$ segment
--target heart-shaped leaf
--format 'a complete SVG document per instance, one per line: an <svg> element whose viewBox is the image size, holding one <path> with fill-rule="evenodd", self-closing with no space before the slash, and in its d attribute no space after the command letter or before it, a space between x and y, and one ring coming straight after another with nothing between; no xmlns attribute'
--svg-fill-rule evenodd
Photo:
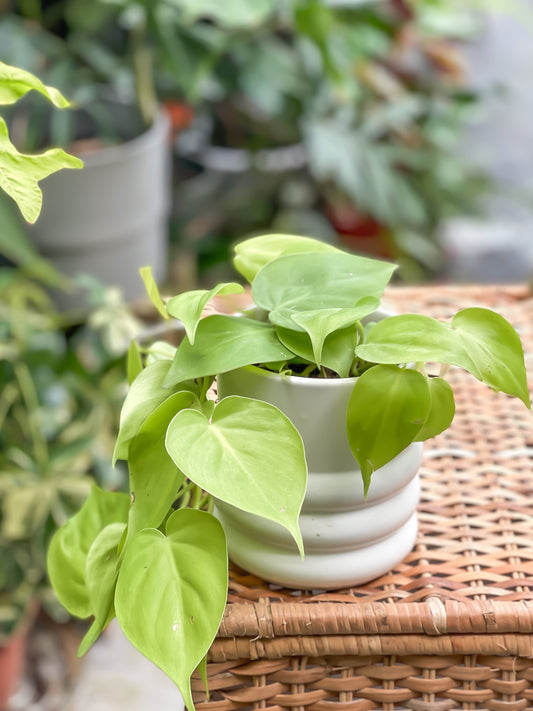
<svg viewBox="0 0 533 711"><path fill-rule="evenodd" d="M266 362L273 362L292 358L294 354L287 350L280 342L272 325L242 317L219 315L212 315L201 320L198 326L194 347L186 339L180 344L165 381L165 385L170 386L181 381L215 375L247 365Z"/></svg>
<svg viewBox="0 0 533 711"><path fill-rule="evenodd" d="M306 252L340 252L336 247L316 239L300 236L281 234L271 234L251 238L237 244L234 249L235 255L233 263L238 272L243 275L251 284L260 269L266 264L282 255Z"/></svg>
<svg viewBox="0 0 533 711"><path fill-rule="evenodd" d="M254 280L252 287L253 300L256 305L270 312L283 311L305 311L344 308L354 308L359 301L366 297L380 298L396 267L388 263L340 252L324 252L283 256L268 263L260 271ZM271 315L273 321L276 315Z"/></svg>
<svg viewBox="0 0 533 711"><path fill-rule="evenodd" d="M357 379L348 404L347 415L347 437L352 452L360 467L366 495L374 471L385 464L398 454L414 440L428 417L431 405L431 398L426 377L416 371L391 365L378 365L368 370Z"/></svg>
<svg viewBox="0 0 533 711"><path fill-rule="evenodd" d="M306 488L307 468L301 436L287 417L277 408L265 402L236 396L225 397L216 407L210 421L199 411L185 410L177 414L168 427L166 445L169 453L178 467L189 479L214 496L236 507L279 523L291 533L302 553L303 547L298 519Z"/></svg>
<svg viewBox="0 0 533 711"><path fill-rule="evenodd" d="M126 523L131 500L127 494L103 491L94 485L91 493L81 509L60 528L52 537L48 552L47 563L48 573L54 590L59 600L69 613L77 617L86 618L93 614L87 586L86 573L87 558L92 544L103 528L112 523Z"/></svg>
<svg viewBox="0 0 533 711"><path fill-rule="evenodd" d="M86 578L87 590L94 621L81 642L78 652L79 657L84 655L100 635L114 615L114 597L116 582L118 575L118 566L119 558L118 547L126 527L125 523L112 523L102 529L89 549L86 562Z"/></svg>
<svg viewBox="0 0 533 711"><path fill-rule="evenodd" d="M128 539L141 529L159 526L176 498L177 492L184 479L184 477L168 454L165 447L166 431L171 420L179 411L190 404L190 398L184 398L180 391L159 405L143 423L130 445L129 457L130 473L130 485L133 501L129 514L128 527Z"/></svg>
<svg viewBox="0 0 533 711"><path fill-rule="evenodd" d="M335 372L342 378L350 377L355 354L355 350L358 340L357 328L354 326L336 331L326 337L322 348L321 359L321 365ZM278 327L277 332L281 342L297 355L310 363L316 362L310 337L307 333Z"/></svg>
<svg viewBox="0 0 533 711"><path fill-rule="evenodd" d="M182 322L185 328L187 336L192 346L195 340L196 331L201 318L203 310L206 305L214 296L232 293L242 293L244 290L243 286L237 283L222 283L209 290L194 290L177 295L168 301L167 306L168 313Z"/></svg>
<svg viewBox="0 0 533 711"><path fill-rule="evenodd" d="M155 529L142 530L132 539L125 549L116 589L115 606L118 620L125 634L135 647L169 676L179 688L188 709L194 709L190 687L190 676L205 656L217 632L225 607L227 592L227 556L224 532L218 520L206 512L186 509L174 512L167 521L166 535Z"/></svg>
<svg viewBox="0 0 533 711"><path fill-rule="evenodd" d="M365 343L357 347L356 352L363 359L376 363L404 363L412 361L433 361L462 367L493 389L519 397L529 408L530 404L522 345L518 335L511 325L500 315L490 310L481 308L469 308L458 312L449 325L423 315L404 315L387 318L373 326Z"/></svg>
<svg viewBox="0 0 533 711"><path fill-rule="evenodd" d="M328 309L298 312L294 314L292 318L294 322L308 333L311 340L315 362L320 366L322 357L322 350L326 337L333 332L352 326L358 321L376 310L379 306L379 300L373 297L365 297L358 302L354 308L338 309Z"/></svg>
<svg viewBox="0 0 533 711"><path fill-rule="evenodd" d="M455 414L455 403L453 391L448 382L442 378L438 377L428 378L428 383L431 399L431 408L427 419L415 438L416 441L424 441L433 437L446 430L450 425Z"/></svg>
<svg viewBox="0 0 533 711"><path fill-rule="evenodd" d="M168 388L163 385L170 369L171 361L165 360L158 360L153 362L140 372L131 385L121 410L119 431L113 456L114 463L117 459L127 459L130 442L139 430L142 424L157 407L169 397L174 394L179 383L173 388ZM195 394L189 390L181 390L184 407L189 407L195 399Z"/></svg>

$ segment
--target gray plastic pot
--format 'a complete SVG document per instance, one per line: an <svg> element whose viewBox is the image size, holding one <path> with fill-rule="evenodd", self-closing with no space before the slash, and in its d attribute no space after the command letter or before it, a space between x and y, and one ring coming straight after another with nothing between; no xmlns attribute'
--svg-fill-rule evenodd
<svg viewBox="0 0 533 711"><path fill-rule="evenodd" d="M168 119L161 113L148 130L139 136L120 144L80 153L85 167L81 170L62 170L43 181L43 210L31 233L32 239L43 255L52 261L59 270L70 277L88 273L106 285L119 287L128 302L145 294L139 270L143 266L151 266L157 280L162 280L166 274L168 230L167 223L171 192L170 151L168 143ZM79 307L84 305L84 296L81 292L57 296L61 307Z"/></svg>

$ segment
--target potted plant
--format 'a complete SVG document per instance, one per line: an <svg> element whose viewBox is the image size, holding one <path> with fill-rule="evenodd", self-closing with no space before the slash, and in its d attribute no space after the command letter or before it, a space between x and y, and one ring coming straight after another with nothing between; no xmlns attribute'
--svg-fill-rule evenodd
<svg viewBox="0 0 533 711"><path fill-rule="evenodd" d="M464 367L491 388L515 396L530 406L522 348L518 335L507 321L492 311L477 308L460 311L449 325L421 315L388 316L379 309L382 295L395 267L389 263L355 256L308 238L269 234L236 245L234 266L250 282L254 309L234 315L203 313L210 300L243 291L237 282L184 293L163 302L148 272L144 276L153 300L163 316L181 320L186 336L177 349L161 342L131 348L129 366L131 387L124 404L114 458L129 461L130 497L94 490L82 509L53 537L48 556L48 571L59 599L72 614L95 618L79 652L85 652L115 614L128 639L175 681L191 709L190 674L203 663L225 608L227 585L226 535L230 556L273 581L300 587L304 578L316 588L340 584L335 565L327 567L323 578L311 563L317 552L323 564L331 554L344 585L372 578L398 562L414 543L420 442L448 428L454 413L453 392L444 379L427 371L426 361ZM382 531L373 534L369 569L361 571L362 559L350 562L353 551L358 557L372 518L365 508L374 506ZM321 549L320 540L339 516L342 524ZM303 391L303 412L296 412L298 391ZM328 444L326 428L331 422L333 443ZM218 403L211 387L217 377ZM375 566L378 549L385 557Z"/></svg>
<svg viewBox="0 0 533 711"><path fill-rule="evenodd" d="M33 96L12 113L10 122L17 144L27 151L38 149L44 142L63 146L83 159L85 170L75 175L55 174L44 182L45 201L39 221L26 231L39 252L71 280L79 274L90 274L104 284L119 286L129 301L141 296L144 289L137 270L145 263L153 264L156 277L161 280L166 276L171 176L168 121L155 96L143 19L128 31L118 23L116 9L96 2L89 19L76 3L69 3L63 23L58 23L55 10L38 3L33 8L22 8L5 16L1 32L2 60L23 62L25 68L58 87L72 98L74 106L66 118ZM58 292L55 296L61 307L87 308L87 296L76 282L71 282L70 293ZM64 204L69 204L69 211L61 209Z"/></svg>

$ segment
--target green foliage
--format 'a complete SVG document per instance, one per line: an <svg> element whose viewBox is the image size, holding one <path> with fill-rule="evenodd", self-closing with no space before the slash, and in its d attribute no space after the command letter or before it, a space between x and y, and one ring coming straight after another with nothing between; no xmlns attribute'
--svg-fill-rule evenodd
<svg viewBox="0 0 533 711"><path fill-rule="evenodd" d="M186 336L177 349L145 346L132 350L132 383L124 404L115 456L129 461L131 502L127 511L123 499L115 518L99 514L99 493L87 504L91 522L85 524L86 511L73 518L54 538L50 550L50 575L63 600L95 619L81 651L85 651L114 611L129 640L173 679L191 709L190 674L201 667L224 610L227 580L224 532L210 512L212 497L287 528L303 555L298 519L306 488L307 467L301 435L283 412L264 401L229 394L216 403L211 387L217 375L249 364L280 372L282 377L354 378L346 416L346 438L360 469L366 492L373 474L413 442L434 436L450 425L454 412L453 390L441 377L428 377L423 360L466 367L477 379L528 403L522 347L515 331L501 316L484 309L465 309L448 325L423 316L386 317L378 310L381 296L395 269L392 264L356 257L305 238L268 235L243 242L235 248L238 270L250 277L255 309L228 317L205 308L212 298L227 299L241 287L223 283L208 291L192 291L164 302L149 280L148 286L155 304L183 322ZM104 582L99 590L90 582L98 577Z"/></svg>
<svg viewBox="0 0 533 711"><path fill-rule="evenodd" d="M42 194L37 182L63 168L83 168L83 163L79 159L66 153L62 149L54 148L38 155L27 155L19 152L10 140L6 123L0 117L0 186L18 205L24 218L29 222L34 222L40 214L42 202ZM7 65L0 61L0 105L12 104L32 90L39 92L57 106L66 107L69 103L58 90L46 86L29 72Z"/></svg>
<svg viewBox="0 0 533 711"><path fill-rule="evenodd" d="M98 330L87 324L67 332L66 318L56 311L40 283L24 276L20 270L4 268L0 273L0 545L3 574L0 578L0 636L9 634L24 615L24 605L18 603L24 596L38 598L48 613L59 619L66 617L46 581L46 552L51 535L81 507L95 481L106 487L123 485L120 473L112 469L109 459L118 427L119 406L126 385L123 374L123 357L108 350ZM90 316L95 319L99 314L95 311Z"/></svg>

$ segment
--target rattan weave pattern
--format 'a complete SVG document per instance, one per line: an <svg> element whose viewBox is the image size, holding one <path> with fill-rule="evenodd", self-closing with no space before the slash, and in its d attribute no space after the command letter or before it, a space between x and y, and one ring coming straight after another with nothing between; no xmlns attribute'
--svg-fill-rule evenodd
<svg viewBox="0 0 533 711"><path fill-rule="evenodd" d="M210 701L205 699L199 680L193 680L199 711L226 711L249 708L365 711L376 708L444 711L456 707L515 711L533 708L533 582L533 418L521 402L490 391L457 368L449 374L456 395L457 413L451 428L426 445L422 473L422 498L419 508L419 534L414 551L390 573L361 587L332 592L281 590L232 567L230 578L230 594L223 622L209 655ZM533 298L527 285L503 287L396 287L387 296L396 311L417 311L445 319L464 306L487 306L501 312L518 330L525 345L528 374L533 375Z"/></svg>

